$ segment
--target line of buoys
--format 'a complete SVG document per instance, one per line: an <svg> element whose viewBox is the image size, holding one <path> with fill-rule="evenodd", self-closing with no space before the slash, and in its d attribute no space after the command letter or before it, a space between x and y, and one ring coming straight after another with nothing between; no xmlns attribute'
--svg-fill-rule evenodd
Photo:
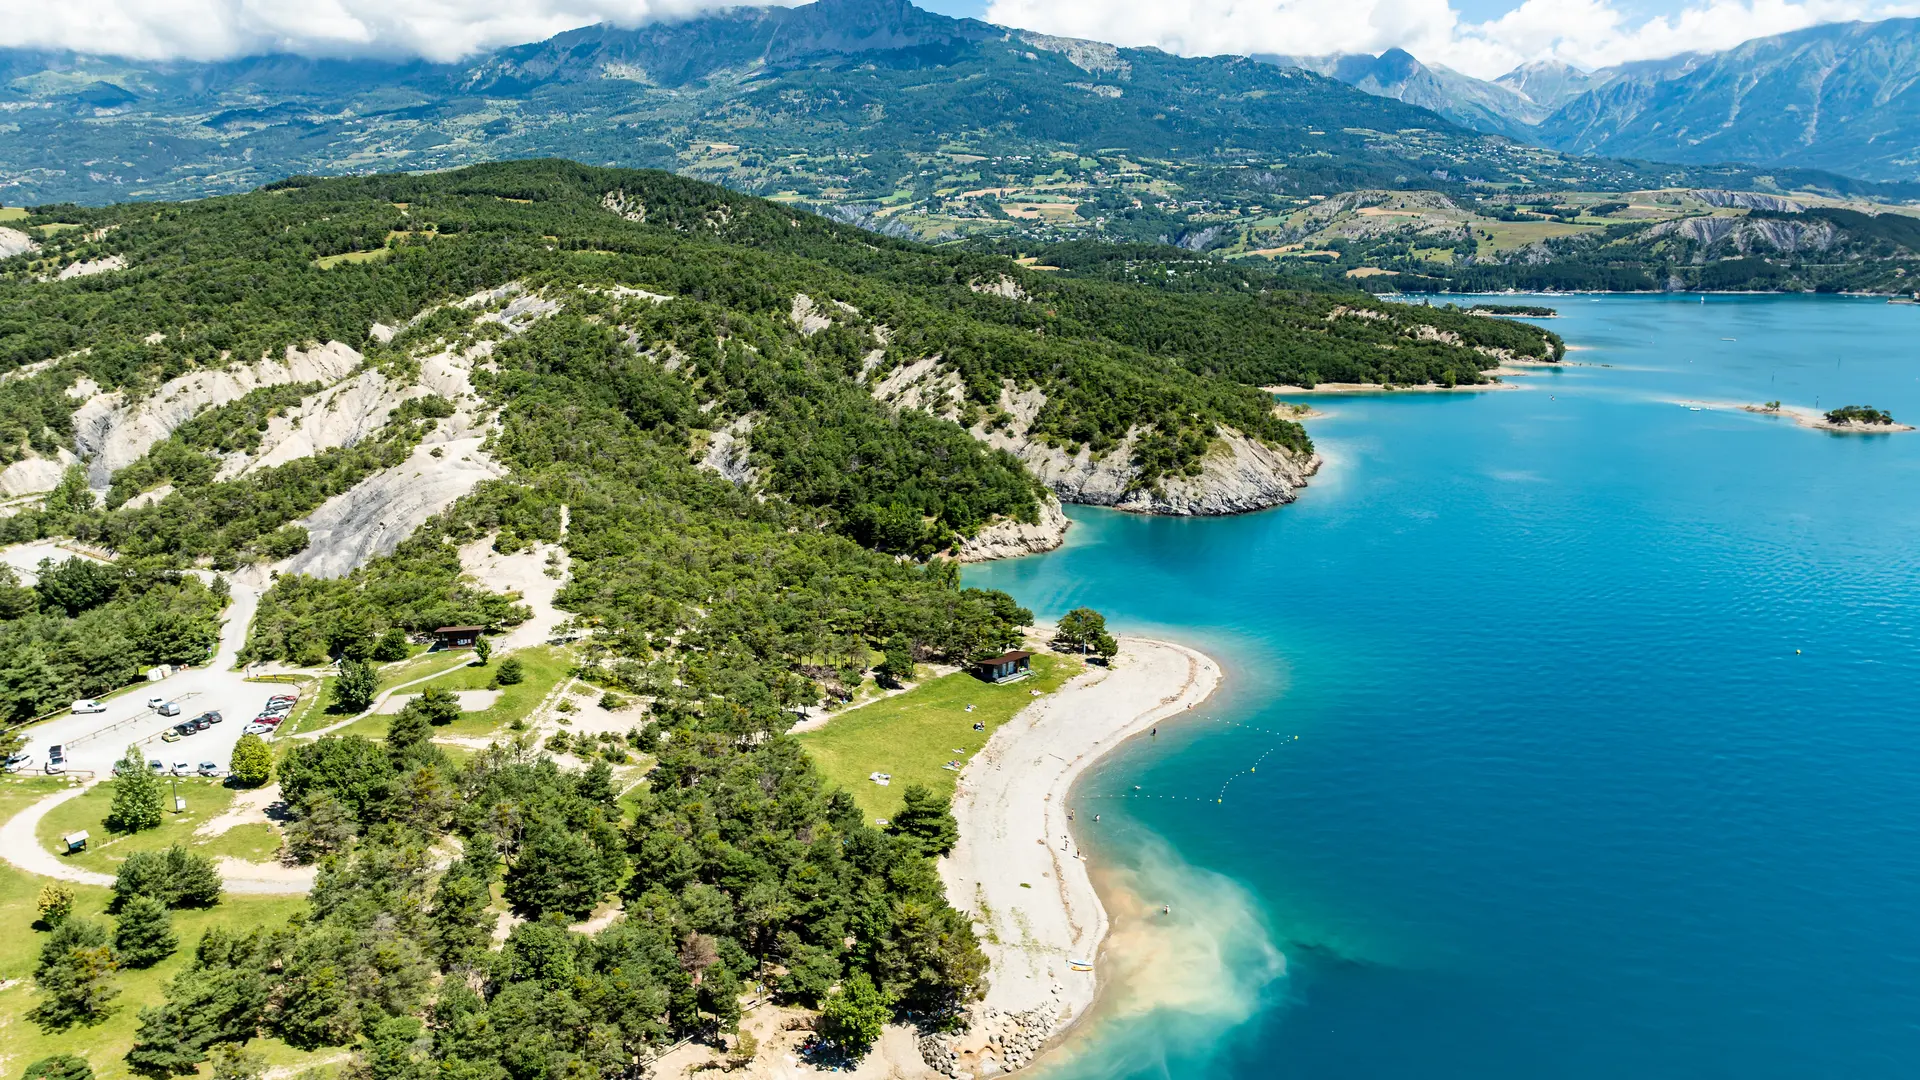
<svg viewBox="0 0 1920 1080"><path fill-rule="evenodd" d="M1255 725L1242 723L1204 715L1201 719L1275 736L1282 740L1282 744L1270 746L1257 757L1249 767L1228 777L1222 784L1216 796L1209 798L1190 796L1143 793L1139 785L1134 785L1131 792L1083 795L1081 799L1148 799L1166 801L1187 801L1216 804L1222 804L1228 788L1240 777L1257 773L1257 766L1287 742L1298 741L1300 737Z"/></svg>

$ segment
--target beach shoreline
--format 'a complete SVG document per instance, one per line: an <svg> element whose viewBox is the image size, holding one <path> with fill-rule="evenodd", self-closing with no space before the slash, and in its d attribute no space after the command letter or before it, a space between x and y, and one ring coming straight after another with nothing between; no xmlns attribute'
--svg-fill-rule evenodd
<svg viewBox="0 0 1920 1080"><path fill-rule="evenodd" d="M1451 387L1434 384L1410 385L1392 385L1368 383L1321 383L1313 387L1279 384L1259 387L1264 392L1278 396L1327 395L1391 395L1425 393L1475 393L1521 389L1517 383L1495 381L1476 384L1461 384Z"/></svg>
<svg viewBox="0 0 1920 1080"><path fill-rule="evenodd" d="M930 1047L949 1069L980 1074L983 1056L1003 1071L1026 1067L1086 1015L1101 991L1102 953L1112 923L1074 835L1066 797L1086 769L1124 742L1196 708L1218 688L1224 674L1218 662L1193 648L1155 638L1121 637L1121 653L1111 668L1092 668L1052 695L1040 698L1000 728L961 776L952 807L961 832L953 852L939 864L950 902L973 917L991 965L988 991L970 1030Z"/></svg>
<svg viewBox="0 0 1920 1080"><path fill-rule="evenodd" d="M1912 432L1916 427L1904 423L1874 424L1855 422L1836 423L1827 420L1824 411L1804 406L1759 404L1697 399L1672 399L1673 404L1704 411L1736 411L1753 415L1793 420L1797 427L1839 434L1879 435Z"/></svg>

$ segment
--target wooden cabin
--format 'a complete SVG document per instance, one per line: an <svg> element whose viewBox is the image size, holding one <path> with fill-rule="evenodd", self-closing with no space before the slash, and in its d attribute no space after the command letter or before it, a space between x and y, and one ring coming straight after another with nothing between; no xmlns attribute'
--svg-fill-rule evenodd
<svg viewBox="0 0 1920 1080"><path fill-rule="evenodd" d="M479 636L486 628L478 626L451 626L438 628L434 631L438 647L444 649L472 648Z"/></svg>
<svg viewBox="0 0 1920 1080"><path fill-rule="evenodd" d="M973 666L977 674L986 681L997 684L1015 681L1031 675L1031 652L1014 649L994 658L976 662Z"/></svg>

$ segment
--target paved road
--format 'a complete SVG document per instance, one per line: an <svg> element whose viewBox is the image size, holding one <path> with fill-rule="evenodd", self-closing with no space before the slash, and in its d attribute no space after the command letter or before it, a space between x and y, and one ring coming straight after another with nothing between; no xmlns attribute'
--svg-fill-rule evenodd
<svg viewBox="0 0 1920 1080"><path fill-rule="evenodd" d="M256 589L230 582L231 594L216 655L208 666L183 670L166 679L137 686L107 701L105 713L59 716L26 729L29 773L43 770L51 745L64 747L70 772L88 771L105 778L130 744L139 744L148 760L159 760L169 769L182 762L193 768L208 761L225 770L244 726L281 687L246 682L243 671L233 670L261 597ZM73 553L52 548L51 544L32 544L0 549L0 561L18 568L35 565L41 556L71 557ZM209 710L221 711L225 721L172 744L159 737L177 722ZM181 705L182 714L175 718L162 717L145 705L148 697L164 697Z"/></svg>

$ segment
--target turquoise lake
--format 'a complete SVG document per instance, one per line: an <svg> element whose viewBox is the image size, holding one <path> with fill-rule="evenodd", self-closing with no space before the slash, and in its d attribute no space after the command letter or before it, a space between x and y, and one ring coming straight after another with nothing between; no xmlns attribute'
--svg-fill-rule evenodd
<svg viewBox="0 0 1920 1080"><path fill-rule="evenodd" d="M1116 750L1075 789L1080 835L1116 915L1101 1003L1039 1072L1052 1080L1087 1077L1908 1078L1920 1074L1920 434L1838 436L1732 410L1689 411L1679 400L1872 405L1920 421L1920 308L1844 297L1555 297L1572 364L1488 393L1313 398L1309 431L1329 462L1295 505L1231 519L1180 520L1076 509L1067 546L1052 554L968 569L968 583L1006 589L1044 618L1090 604L1123 630L1177 637L1217 656L1229 677L1204 713Z"/></svg>

